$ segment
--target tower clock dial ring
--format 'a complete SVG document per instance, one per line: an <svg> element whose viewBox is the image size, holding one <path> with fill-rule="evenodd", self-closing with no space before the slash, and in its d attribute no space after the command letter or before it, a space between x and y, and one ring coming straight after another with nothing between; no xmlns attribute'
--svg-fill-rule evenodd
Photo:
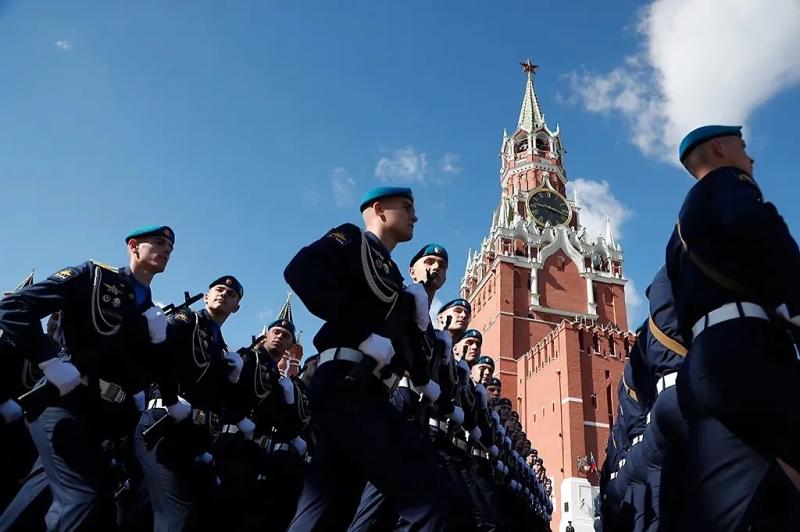
<svg viewBox="0 0 800 532"><path fill-rule="evenodd" d="M528 211L532 219L539 225L543 226L547 224L554 226L567 224L571 220L572 212L567 200L560 194L554 190L548 188L533 190L528 197L526 203Z"/></svg>

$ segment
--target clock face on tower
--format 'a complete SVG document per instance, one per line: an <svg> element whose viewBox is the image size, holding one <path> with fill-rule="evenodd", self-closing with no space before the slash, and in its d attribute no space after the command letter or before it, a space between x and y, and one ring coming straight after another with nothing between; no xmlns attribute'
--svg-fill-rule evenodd
<svg viewBox="0 0 800 532"><path fill-rule="evenodd" d="M527 205L529 213L536 223L544 226L547 222L551 226L562 225L568 223L571 218L571 210L565 198L555 191L550 189L541 189L532 191L527 200Z"/></svg>

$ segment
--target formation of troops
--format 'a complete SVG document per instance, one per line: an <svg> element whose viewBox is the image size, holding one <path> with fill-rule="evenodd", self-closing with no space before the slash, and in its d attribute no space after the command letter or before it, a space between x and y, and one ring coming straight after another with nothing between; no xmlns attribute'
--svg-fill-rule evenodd
<svg viewBox="0 0 800 532"><path fill-rule="evenodd" d="M130 265L118 269L93 261L62 269L42 282L28 282L0 299L0 509L0 530L294 530L550 530L553 486L507 398L503 398L492 358L481 353L482 333L469 327L471 306L460 298L442 305L432 323L430 304L447 278L448 254L438 243L422 246L408 265L408 283L391 255L397 245L411 240L417 218L411 189L381 186L366 193L360 206L365 228L343 224L300 250L285 268L284 278L311 313L325 322L314 338L315 353L292 378L279 364L296 339L291 317L281 315L243 348L232 350L221 331L244 297L244 286L231 274L211 281L199 311L190 307L200 296L161 308L153 304L149 283L167 268L176 237L169 226L149 226L132 231L125 239ZM667 248L666 261L647 291L651 313L639 330L618 391L619 407L602 470L595 527L607 530L800 530L798 427L800 367L796 350L800 320L800 252L773 204L763 201L738 127L707 126L691 132L681 145L681 162L698 180L686 198Z"/></svg>
<svg viewBox="0 0 800 532"><path fill-rule="evenodd" d="M136 228L125 238L130 265L119 269L94 261L63 269L37 284L31 278L0 300L0 440L3 446L0 530L178 531L183 530L550 530L552 483L495 376L493 358L481 354L482 333L468 328L472 307L462 298L438 308L438 323L430 323L430 303L447 278L448 254L440 244L424 245L410 262L408 284L390 254L397 244L411 240L416 217L411 189L382 186L365 194L361 206L365 230L346 223L299 251L286 268L284 278L308 309L325 322L314 339L316 351L293 378L281 370L281 361L296 339L291 316L280 315L246 346L234 351L226 344L222 329L244 298L244 285L231 274L211 281L206 293L163 308L154 305L149 285L154 277L167 269L176 235L168 225ZM202 297L203 309L190 308Z"/></svg>
<svg viewBox="0 0 800 532"><path fill-rule="evenodd" d="M772 204L765 201L753 176L753 160L747 155L740 126L704 126L688 134L680 145L680 161L697 180L686 197L666 249L666 262L648 287L649 316L638 330L637 340L630 353L618 391L619 410L609 438L601 476L600 494L595 503L595 528L606 532L663 530L776 531L800 530L800 365L797 348L800 337L800 252L784 221Z"/></svg>

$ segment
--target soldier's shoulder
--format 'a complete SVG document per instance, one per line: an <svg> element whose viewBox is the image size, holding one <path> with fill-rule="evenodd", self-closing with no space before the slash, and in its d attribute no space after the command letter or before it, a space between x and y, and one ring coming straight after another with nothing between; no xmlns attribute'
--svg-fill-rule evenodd
<svg viewBox="0 0 800 532"><path fill-rule="evenodd" d="M102 269L108 271L115 273L119 273L119 269L115 267L113 267L105 263L95 260L94 258L87 262L94 266Z"/></svg>
<svg viewBox="0 0 800 532"><path fill-rule="evenodd" d="M64 282L79 276L89 271L92 266L92 261L87 261L76 266L71 266L60 269L49 277L50 280L58 282Z"/></svg>
<svg viewBox="0 0 800 532"><path fill-rule="evenodd" d="M196 315L191 309L182 308L177 311L170 317L170 321L174 321L172 322L183 325L189 324L193 324L195 319Z"/></svg>
<svg viewBox="0 0 800 532"><path fill-rule="evenodd" d="M341 246L344 246L360 238L361 230L358 226L350 223L346 223L332 229L327 232L323 238L331 240Z"/></svg>

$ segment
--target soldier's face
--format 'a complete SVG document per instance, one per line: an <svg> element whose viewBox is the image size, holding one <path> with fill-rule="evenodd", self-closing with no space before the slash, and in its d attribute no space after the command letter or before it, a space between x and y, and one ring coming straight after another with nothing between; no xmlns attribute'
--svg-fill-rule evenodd
<svg viewBox="0 0 800 532"><path fill-rule="evenodd" d="M239 310L239 297L238 293L229 287L222 285L216 285L209 289L204 299L207 307L213 313L223 313L227 315L234 313Z"/></svg>
<svg viewBox="0 0 800 532"><path fill-rule="evenodd" d="M439 256L429 255L421 258L414 263L410 269L410 276L414 282L424 282L429 281L431 287L435 290L441 288L446 280L447 266L447 262Z"/></svg>
<svg viewBox="0 0 800 532"><path fill-rule="evenodd" d="M134 258L134 261L146 267L147 270L156 273L162 273L166 268L173 250L173 244L168 238L160 236L151 236L138 239L131 239L128 244L129 251Z"/></svg>
<svg viewBox="0 0 800 532"><path fill-rule="evenodd" d="M376 202L376 213L382 220L386 230L394 235L398 242L406 242L413 238L414 225L419 220L416 216L413 201L404 197L392 197L384 198Z"/></svg>
<svg viewBox="0 0 800 532"><path fill-rule="evenodd" d="M450 324L448 330L462 332L467 329L470 319L469 313L467 312L466 308L460 306L456 306L447 309L437 317L442 327L447 321L447 317L451 316Z"/></svg>
<svg viewBox="0 0 800 532"><path fill-rule="evenodd" d="M492 375L492 370L490 366L483 364L473 366L472 371L473 380L482 384L487 384Z"/></svg>
<svg viewBox="0 0 800 532"><path fill-rule="evenodd" d="M293 340L291 332L284 328L276 326L270 329L267 333L265 340L265 346L269 351L283 354L285 352L292 346Z"/></svg>
<svg viewBox="0 0 800 532"><path fill-rule="evenodd" d="M488 386L487 389L488 394L490 399L499 399L501 396L501 391L500 387L496 386Z"/></svg>
<svg viewBox="0 0 800 532"><path fill-rule="evenodd" d="M459 360L463 358L468 364L474 363L480 355L480 344L477 339L470 337L456 343L453 349L455 358Z"/></svg>
<svg viewBox="0 0 800 532"><path fill-rule="evenodd" d="M746 153L746 144L744 139L734 136L728 136L719 139L722 143L728 155L731 165L746 171L749 175L753 176L753 166L754 160Z"/></svg>

